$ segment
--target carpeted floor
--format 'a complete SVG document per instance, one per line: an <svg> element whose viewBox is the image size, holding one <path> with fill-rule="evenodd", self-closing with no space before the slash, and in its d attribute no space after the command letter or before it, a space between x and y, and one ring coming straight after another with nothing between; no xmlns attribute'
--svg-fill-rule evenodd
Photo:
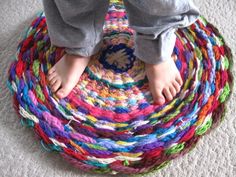
<svg viewBox="0 0 236 177"><path fill-rule="evenodd" d="M56 153L49 153L43 150L39 141L36 140L33 131L21 125L19 119L12 106L12 97L6 85L7 75L7 70L14 54L22 32L29 24L35 16L38 11L42 9L41 1L23 0L19 1L15 0L8 0L6 1L0 1L0 82L0 177L50 177L99 176L82 172L72 167ZM183 157L173 160L171 164L159 172L153 173L145 176L168 177L232 177L236 176L236 121L235 117L236 111L236 94L235 90L230 100L227 104L228 109L224 120L220 126L204 137L200 140L195 149ZM235 16L236 2L233 0L210 0L206 1L200 0L195 0L204 16L218 28L228 44L231 48L234 56L236 55L236 47L235 43L236 39L236 21ZM234 66L234 77L235 75L236 66Z"/></svg>

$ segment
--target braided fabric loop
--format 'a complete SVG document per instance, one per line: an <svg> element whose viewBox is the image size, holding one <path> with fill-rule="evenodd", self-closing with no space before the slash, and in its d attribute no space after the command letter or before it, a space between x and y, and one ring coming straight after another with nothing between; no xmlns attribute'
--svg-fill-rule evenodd
<svg viewBox="0 0 236 177"><path fill-rule="evenodd" d="M59 153L72 164L81 170L99 173L118 174L122 173L129 174L142 174L165 167L173 159L189 152L196 144L201 137L220 124L223 118L225 110L225 104L231 94L233 77L231 73L232 59L231 53L217 29L201 16L196 22L187 28L181 28L176 31L177 38L173 53L176 66L179 70L184 83L180 91L173 100L160 106L154 104L149 88L149 84L145 72L144 63L133 55L134 49L133 30L128 27L128 21L122 2L113 0L109 7L103 30L104 32L103 45L100 51L92 57L91 61L85 70L76 86L66 98L60 99L50 90L46 78L47 72L65 53L64 48L55 47L51 44L47 29L44 13L40 13L30 26L18 47L16 58L12 63L8 71L8 85L13 94L14 107L20 118L23 125L33 129L40 140L43 147L48 151L55 151Z"/></svg>

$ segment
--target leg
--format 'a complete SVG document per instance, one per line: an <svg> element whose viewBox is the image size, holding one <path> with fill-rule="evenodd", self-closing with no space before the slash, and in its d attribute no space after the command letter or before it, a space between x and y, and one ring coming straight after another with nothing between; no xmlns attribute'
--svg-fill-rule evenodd
<svg viewBox="0 0 236 177"><path fill-rule="evenodd" d="M58 97L62 98L67 96L77 83L80 77L87 65L90 59L90 56L97 52L100 46L102 37L102 31L106 13L109 5L109 0L99 0L99 7L98 5L98 0L43 0L43 2L48 28L50 39L53 44L60 47L65 47L66 55L61 59L49 70L48 74L48 78L52 91L56 93ZM60 86L63 87L59 89Z"/></svg>
<svg viewBox="0 0 236 177"><path fill-rule="evenodd" d="M176 38L175 33L176 29L188 26L195 22L199 15L198 9L194 5L191 0L144 0L146 1L138 0L126 0L124 1L128 15L130 27L135 30L135 55L141 60L145 62L146 73L150 84L150 88L154 101L159 104L163 104L165 101L164 95L168 101L172 100L176 93L180 91L180 87L182 84L182 80L179 72L175 65L174 61L171 57L175 43Z"/></svg>

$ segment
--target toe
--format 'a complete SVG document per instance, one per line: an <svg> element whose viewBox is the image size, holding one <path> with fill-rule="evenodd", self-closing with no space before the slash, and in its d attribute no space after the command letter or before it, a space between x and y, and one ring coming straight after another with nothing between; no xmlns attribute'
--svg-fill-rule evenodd
<svg viewBox="0 0 236 177"><path fill-rule="evenodd" d="M56 74L58 73L54 72L53 73L48 75L48 77L47 77L49 82L55 77L58 75Z"/></svg>
<svg viewBox="0 0 236 177"><path fill-rule="evenodd" d="M152 88L151 90L154 102L157 104L161 105L165 103L165 99L162 93L160 88Z"/></svg>
<svg viewBox="0 0 236 177"><path fill-rule="evenodd" d="M167 100L170 101L173 99L172 95L168 87L167 87L163 89L163 92Z"/></svg>
<svg viewBox="0 0 236 177"><path fill-rule="evenodd" d="M179 92L181 87L179 83L176 81L175 82L174 80L173 85L177 93Z"/></svg>
<svg viewBox="0 0 236 177"><path fill-rule="evenodd" d="M53 92L56 92L60 86L61 84L61 83L60 79L57 79L53 85L51 87Z"/></svg>
<svg viewBox="0 0 236 177"><path fill-rule="evenodd" d="M176 78L176 80L180 85L180 87L183 83L182 79L180 75L179 74Z"/></svg>
<svg viewBox="0 0 236 177"><path fill-rule="evenodd" d="M159 86L160 85L154 82L153 84L150 84L150 89L154 103L160 105L164 104L165 102L165 98L162 93L162 88Z"/></svg>
<svg viewBox="0 0 236 177"><path fill-rule="evenodd" d="M169 88L170 92L172 95L172 97L175 97L176 93L176 89L175 88L172 84Z"/></svg>
<svg viewBox="0 0 236 177"><path fill-rule="evenodd" d="M49 69L48 73L49 75L53 73L54 71L55 73L55 67L53 67Z"/></svg>
<svg viewBox="0 0 236 177"><path fill-rule="evenodd" d="M62 88L57 91L56 94L59 98L63 98L67 96L69 94L69 90L65 88L62 87Z"/></svg>
<svg viewBox="0 0 236 177"><path fill-rule="evenodd" d="M54 83L60 78L56 76L54 78L50 80L49 85L50 83L50 86L54 85Z"/></svg>

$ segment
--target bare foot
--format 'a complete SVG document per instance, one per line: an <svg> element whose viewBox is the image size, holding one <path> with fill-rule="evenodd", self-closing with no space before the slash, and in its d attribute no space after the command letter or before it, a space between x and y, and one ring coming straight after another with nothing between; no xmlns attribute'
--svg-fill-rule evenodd
<svg viewBox="0 0 236 177"><path fill-rule="evenodd" d="M173 59L172 59L165 61L158 64L151 64L145 63L145 68L147 77L149 81L149 85L150 89L154 102L160 105L161 105L165 103L165 99L166 97L167 101L171 101L176 94L180 91L180 87L181 87L183 83L182 79Z"/></svg>
<svg viewBox="0 0 236 177"><path fill-rule="evenodd" d="M82 57L82 56L66 54L48 71L48 73L47 77L49 82L49 86L54 93L56 92L56 94L60 99L66 97L75 86L78 82L84 70L88 64L90 60L90 57Z"/></svg>

